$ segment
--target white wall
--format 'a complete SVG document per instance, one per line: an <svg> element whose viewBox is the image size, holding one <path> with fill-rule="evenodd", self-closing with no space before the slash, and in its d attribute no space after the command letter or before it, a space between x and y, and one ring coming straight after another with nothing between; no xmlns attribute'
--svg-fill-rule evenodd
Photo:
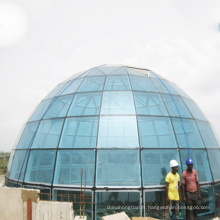
<svg viewBox="0 0 220 220"><path fill-rule="evenodd" d="M27 200L30 198L32 201L32 220L58 220L62 219L69 220L73 220L74 216L73 207L72 203L66 202L41 201L39 201L39 195L40 191L38 190L18 188L0 187L0 220L27 220Z"/></svg>

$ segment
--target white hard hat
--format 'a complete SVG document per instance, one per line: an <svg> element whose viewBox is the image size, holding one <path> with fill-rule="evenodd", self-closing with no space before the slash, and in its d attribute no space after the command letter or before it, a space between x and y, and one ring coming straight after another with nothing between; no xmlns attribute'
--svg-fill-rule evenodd
<svg viewBox="0 0 220 220"><path fill-rule="evenodd" d="M172 167L170 168L175 167L179 165L177 161L175 160L171 160L170 163L170 167Z"/></svg>

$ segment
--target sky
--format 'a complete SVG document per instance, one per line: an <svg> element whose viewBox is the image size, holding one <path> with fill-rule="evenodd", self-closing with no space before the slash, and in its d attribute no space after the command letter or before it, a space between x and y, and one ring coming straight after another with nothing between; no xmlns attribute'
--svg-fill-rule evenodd
<svg viewBox="0 0 220 220"><path fill-rule="evenodd" d="M214 0L183 0L82 0L78 1L74 0L0 0L0 142L0 151L10 151L14 147L22 127L42 99L58 84L75 73L104 64L121 64L131 66L147 68L157 73L161 76L175 83L187 93L198 105L211 124L219 140L220 137L220 33L219 29L220 17L220 0Z"/></svg>

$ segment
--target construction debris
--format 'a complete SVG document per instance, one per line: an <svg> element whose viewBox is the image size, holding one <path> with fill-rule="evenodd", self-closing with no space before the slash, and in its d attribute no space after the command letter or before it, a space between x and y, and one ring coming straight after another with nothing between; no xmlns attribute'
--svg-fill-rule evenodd
<svg viewBox="0 0 220 220"><path fill-rule="evenodd" d="M125 212L121 212L119 213L110 215L102 217L102 220L131 220L126 214Z"/></svg>
<svg viewBox="0 0 220 220"><path fill-rule="evenodd" d="M158 220L160 219L149 217L132 217L132 220Z"/></svg>
<svg viewBox="0 0 220 220"><path fill-rule="evenodd" d="M84 216L79 217L81 216L77 216L73 219L76 220L87 220L87 217L86 216L82 217Z"/></svg>

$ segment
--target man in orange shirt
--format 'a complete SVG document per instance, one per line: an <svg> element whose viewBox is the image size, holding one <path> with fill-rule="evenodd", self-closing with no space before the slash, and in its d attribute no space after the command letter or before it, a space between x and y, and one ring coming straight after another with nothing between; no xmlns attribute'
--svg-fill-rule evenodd
<svg viewBox="0 0 220 220"><path fill-rule="evenodd" d="M198 211L196 207L198 206L198 199L202 199L201 198L199 183L197 171L193 169L193 160L189 158L186 161L187 168L182 174L182 182L183 196L183 200L186 204L187 205L186 214L186 219L189 220L197 220L197 213Z"/></svg>

